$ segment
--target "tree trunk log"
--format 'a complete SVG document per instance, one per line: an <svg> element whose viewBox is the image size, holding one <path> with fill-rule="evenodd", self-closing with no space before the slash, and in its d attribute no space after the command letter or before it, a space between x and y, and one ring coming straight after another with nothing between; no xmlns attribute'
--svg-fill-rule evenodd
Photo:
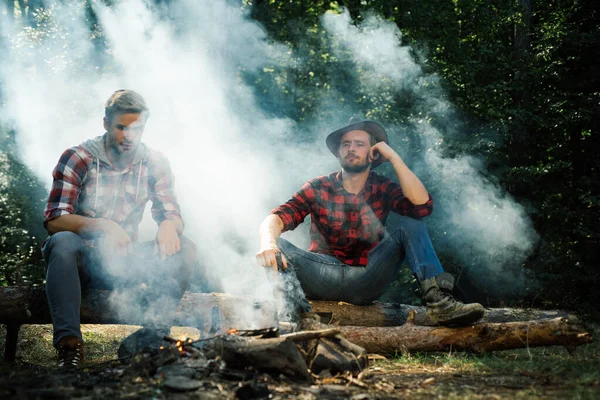
<svg viewBox="0 0 600 400"><path fill-rule="evenodd" d="M566 347L570 352L580 345L586 344L592 341L592 337L578 324L565 318L556 318L548 320L492 323L480 323L469 326L456 328L419 326L409 319L402 327L372 327L344 326L340 328L342 335L348 340L364 348L371 353L382 353L386 354L402 351L414 352L425 351L445 351L456 350L482 352L520 348L561 345Z"/></svg>
<svg viewBox="0 0 600 400"><path fill-rule="evenodd" d="M427 317L425 313L425 307L391 303L383 303L377 302L367 306L358 306L343 302L327 301L310 301L314 312L327 313L333 313L333 323L344 326L366 326L371 327L400 326L406 323L410 311L416 311L415 325L433 326L434 325ZM562 318L566 318L572 321L579 320L574 314L558 310L543 310L508 308L493 308L486 310L486 314L480 322L494 322L494 323Z"/></svg>
<svg viewBox="0 0 600 400"><path fill-rule="evenodd" d="M212 333L222 332L232 329L256 329L276 326L276 308L274 302L226 294L214 293L192 293L186 292L176 314L175 325L199 327ZM426 318L424 307L378 302L368 306L358 306L342 302L324 301L311 301L314 312L333 312L333 323L344 326L402 326L407 320L410 310L416 311L415 325L433 325ZM46 324L51 322L49 310L44 287L0 287L0 323L13 324ZM143 324L140 318L124 318L115 311L110 299L111 292L103 290L89 290L83 293L81 313L81 323L94 323L103 324L114 323ZM566 318L572 321L578 320L576 316L565 311L506 308L487 309L487 315L479 322L500 322L523 321L559 318Z"/></svg>
<svg viewBox="0 0 600 400"><path fill-rule="evenodd" d="M192 293L186 292L176 312L174 326L192 326L208 333L215 333L224 332L230 329L255 329L276 326L276 311L275 304L270 301L217 293ZM46 324L51 323L51 317L44 287L0 287L0 323L13 325L32 324ZM112 291L102 290L87 290L82 294L81 322L93 324L120 324L143 325L142 315L137 316L129 314L125 317L120 313L111 300Z"/></svg>
<svg viewBox="0 0 600 400"><path fill-rule="evenodd" d="M592 340L591 336L578 325L577 318L561 311L546 311L507 309L490 309L484 321L471 326L455 328L420 326L423 321L424 309L419 307L379 303L369 306L355 306L343 303L314 301L312 306L316 312L332 312L340 325L341 334L348 340L370 352L387 353L398 351L428 351L469 350L478 352L527 347L562 345L571 350ZM276 310L273 302L223 294L186 293L175 316L174 325L196 326L204 333L212 334L225 332L231 329L257 329L276 326ZM19 324L46 324L51 322L44 287L2 287L0 291L0 323L4 323L14 331L5 356L11 355ZM123 319L113 307L110 291L92 290L85 293L82 300L81 317L82 323L109 323L142 324L141 316L137 319ZM415 309L420 311L415 317ZM362 326L342 326L350 324Z"/></svg>

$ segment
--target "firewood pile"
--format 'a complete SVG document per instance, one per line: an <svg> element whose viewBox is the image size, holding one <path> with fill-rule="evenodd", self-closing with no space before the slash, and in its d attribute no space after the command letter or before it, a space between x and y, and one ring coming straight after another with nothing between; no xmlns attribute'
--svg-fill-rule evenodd
<svg viewBox="0 0 600 400"><path fill-rule="evenodd" d="M273 387L284 392L299 385L309 391L314 391L314 383L334 383L364 387L359 378L369 362L365 350L348 342L341 336L339 329L335 328L296 332L282 335L276 327L252 330L234 330L197 340L187 339L178 340L168 336L164 336L164 346L142 351L128 358L89 367L85 370L66 373L56 373L30 379L24 376L0 380L0 397L46 398L97 397L102 398L109 397L118 390L120 397L130 391L132 397L156 397L158 392L175 393L211 392L218 398L226 397L247 398L268 397Z"/></svg>
<svg viewBox="0 0 600 400"><path fill-rule="evenodd" d="M227 333L196 340L189 339L177 340L167 336L163 340L167 344L151 351L146 351L136 354L130 359L119 360L129 364L123 374L127 376L152 375L158 373L167 365L176 364L180 367L197 368L207 371L222 371L226 369L240 371L249 370L265 372L277 376L283 375L296 381L310 382L322 376L330 376L346 373L357 375L367 366L368 360L366 351L344 339L337 328L307 330L281 335L277 328L250 330L231 330ZM322 325L314 321L305 323L304 327L314 328Z"/></svg>

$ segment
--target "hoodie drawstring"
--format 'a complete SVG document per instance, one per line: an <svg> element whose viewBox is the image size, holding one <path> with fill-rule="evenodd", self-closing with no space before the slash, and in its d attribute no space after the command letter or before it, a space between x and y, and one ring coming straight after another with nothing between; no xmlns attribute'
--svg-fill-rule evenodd
<svg viewBox="0 0 600 400"><path fill-rule="evenodd" d="M99 164L99 160L97 157L96 162L97 166L96 171L97 172L96 177L96 188L95 193L94 210L98 209L97 208L98 197L99 181L100 173Z"/></svg>
<svg viewBox="0 0 600 400"><path fill-rule="evenodd" d="M140 160L139 165L138 175L137 184L136 194L135 198L135 202L137 203L140 186L141 175L142 169L142 160Z"/></svg>

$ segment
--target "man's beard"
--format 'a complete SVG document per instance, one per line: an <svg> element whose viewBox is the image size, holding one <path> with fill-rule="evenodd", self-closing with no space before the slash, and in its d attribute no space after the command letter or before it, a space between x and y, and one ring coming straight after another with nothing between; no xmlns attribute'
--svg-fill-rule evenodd
<svg viewBox="0 0 600 400"><path fill-rule="evenodd" d="M370 167L371 163L367 160L366 159L364 163L358 164L351 164L345 161L345 160L341 162L342 169L343 168L346 172L353 173L360 173L365 171Z"/></svg>

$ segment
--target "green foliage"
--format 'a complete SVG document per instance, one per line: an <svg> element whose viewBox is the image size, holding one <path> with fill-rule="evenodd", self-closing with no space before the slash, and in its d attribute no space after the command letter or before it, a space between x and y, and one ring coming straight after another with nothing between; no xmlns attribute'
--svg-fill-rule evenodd
<svg viewBox="0 0 600 400"><path fill-rule="evenodd" d="M298 138L310 141L312 133L301 127L330 121L345 109L390 124L401 125L413 119L428 119L433 125L449 123L421 110L418 97L403 89L382 89L374 93L365 81L370 71L342 50L338 38L327 33L320 20L325 13L340 13L346 7L357 25L373 12L396 23L402 33L402 44L411 46L412 53L425 73L440 77L425 84L438 88L456 108L458 118L442 129L458 133L445 138L445 151L449 156L468 154L484 158L489 176L526 207L540 236L538 247L524 267L539 280L542 288L524 300L538 306L579 308L596 313L600 294L595 285L599 283L600 209L598 168L600 83L597 68L597 50L600 46L599 15L593 0L507 1L460 0L404 1L378 0L308 1L243 0L241 4L253 18L264 26L271 40L286 44L291 50L260 71L249 71L240 66L241 78L254 89L258 102L266 112L298 122ZM42 196L28 198L17 190L22 179L31 187L38 185L27 178L21 164L6 153L0 160L3 176L10 175L7 168L21 168L22 178L0 181L3 237L2 257L6 258L2 265L11 266L3 276L3 284L15 280L17 265L29 265L29 259L40 260L31 253L34 222L27 215L39 216L38 201ZM78 3L85 5L92 39L98 49L105 45L89 1ZM418 140L409 133L401 146L418 151ZM403 275L395 285L412 289L409 276ZM448 240L443 233L430 226L434 241ZM31 34L43 35L42 29L49 28L42 18ZM444 264L454 266L455 255L441 253Z"/></svg>
<svg viewBox="0 0 600 400"><path fill-rule="evenodd" d="M402 32L402 43L410 45L425 72L441 75L440 83L464 119L457 136L446 138L447 155L472 154L486 158L489 173L497 178L499 184L526 206L541 237L536 250L524 267L542 284L528 300L537 306L577 308L594 313L600 300L598 262L600 209L599 205L598 108L600 97L596 60L600 45L599 14L591 1L554 0L549 2L456 0L450 1L375 1L302 2L255 1L252 5L252 16L263 24L274 39L284 41L293 49L291 56L304 61L301 65L285 60L255 80L255 86L267 96L276 99L272 111L299 120L327 120L333 114L322 102L322 98L337 96L336 107L346 107L387 123L402 122L414 116L414 99L408 93L386 92L372 93L360 83L365 71L342 55L332 56L337 38L327 36L318 18L326 12L339 12L341 6L347 7L357 24L370 13L375 12L396 23ZM454 265L454 255L441 253L444 265ZM442 237L435 227L430 227L433 239Z"/></svg>
<svg viewBox="0 0 600 400"><path fill-rule="evenodd" d="M15 285L40 284L44 278L43 259L41 253L41 243L46 236L46 232L42 225L42 214L44 203L47 197L45 189L23 164L12 156L11 151L0 151L0 286ZM3 137L1 141L1 148L10 148L9 138Z"/></svg>

